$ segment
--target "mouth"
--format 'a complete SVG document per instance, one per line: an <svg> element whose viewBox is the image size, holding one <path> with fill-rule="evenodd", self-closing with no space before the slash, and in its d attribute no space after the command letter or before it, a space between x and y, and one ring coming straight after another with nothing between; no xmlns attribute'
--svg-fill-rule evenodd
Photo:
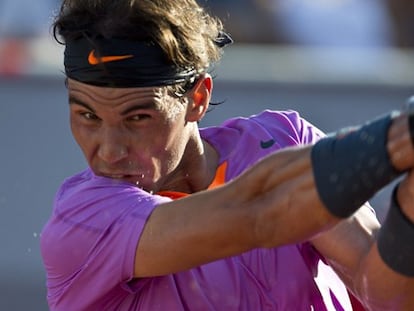
<svg viewBox="0 0 414 311"><path fill-rule="evenodd" d="M114 174L102 174L102 176L113 179L121 179L130 178L132 175L115 174Z"/></svg>
<svg viewBox="0 0 414 311"><path fill-rule="evenodd" d="M104 169L95 169L94 171L95 175L111 179L115 181L125 182L133 185L137 187L142 189L146 189L152 182L152 176L148 170L145 174L142 169L137 169L133 170L132 168L120 169L122 168L111 170L110 168Z"/></svg>
<svg viewBox="0 0 414 311"><path fill-rule="evenodd" d="M140 180L142 180L143 177L142 174L140 175L127 174L117 173L118 174L110 173L100 173L99 175L103 177L104 177L117 180L126 181L134 184L138 184Z"/></svg>

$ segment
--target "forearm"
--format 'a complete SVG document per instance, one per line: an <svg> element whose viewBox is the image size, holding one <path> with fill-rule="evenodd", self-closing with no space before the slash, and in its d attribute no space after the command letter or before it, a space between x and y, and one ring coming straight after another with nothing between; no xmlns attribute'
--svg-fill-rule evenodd
<svg viewBox="0 0 414 311"><path fill-rule="evenodd" d="M375 243L368 255L362 262L358 280L359 282L361 297L372 310L414 310L414 247L413 243L414 239L414 193L413 188L414 182L414 178L411 172L402 182L398 189L393 194L389 211Z"/></svg>
<svg viewBox="0 0 414 311"><path fill-rule="evenodd" d="M240 179L240 186L247 185L256 185L258 193L251 193L258 198L253 198L255 202L260 202L257 206L257 217L255 233L258 246L263 247L273 247L285 244L296 243L307 240L317 234L335 225L340 219L330 213L323 204L319 197L314 180L310 154L312 145L293 148L288 148L271 155L264 159Z"/></svg>
<svg viewBox="0 0 414 311"><path fill-rule="evenodd" d="M409 311L414 310L414 279L396 273L385 264L378 253L378 250L375 243L361 268L364 270L354 281L358 284L356 294L367 309L374 311L387 311L391 310L400 311Z"/></svg>
<svg viewBox="0 0 414 311"><path fill-rule="evenodd" d="M311 218L306 220L319 224L321 232L336 223L338 218L345 218L352 214L365 202L384 186L399 176L414 164L414 151L411 141L407 115L395 112L358 128L347 131L341 131L325 139L310 149L311 161L300 152L292 151L290 156L286 151L288 161L281 161L281 155L269 157L274 160L268 164L267 170L274 173L269 176L265 189L273 187L279 188L281 193L278 200L285 202L286 210L280 217L288 217L296 212L296 216L305 215L310 208L314 213ZM306 224L299 223L299 231L302 227L305 232L311 224ZM322 206L333 216L331 218L321 211Z"/></svg>
<svg viewBox="0 0 414 311"><path fill-rule="evenodd" d="M376 192L401 175L414 164L414 150L412 140L414 133L410 133L408 113L394 112L369 122L360 127L344 129L328 136L317 143L312 150L312 164L314 172L316 186L322 201L332 214L345 219L357 210L362 204L373 196Z"/></svg>
<svg viewBox="0 0 414 311"><path fill-rule="evenodd" d="M366 225L370 215L359 215L359 219L352 217L344 222L333 231L314 241L315 245L328 260L348 285L370 310L414 310L414 284L413 278L396 271L389 266L379 252L374 232L369 233L369 228L375 229L375 225ZM393 119L387 133L386 148L382 151L387 153L391 166L397 171L403 172L412 167L414 162L412 139L409 130L408 118L406 114L401 114ZM414 218L414 189L414 178L404 178L402 195L400 195L398 200L401 204L401 209L413 222ZM399 256L409 261L408 266L412 266L412 244L413 238L404 250L406 254L399 252L390 252L391 257ZM393 234L395 240L390 244L399 245L405 237ZM388 237L388 233L382 228L379 235ZM380 189L378 183L375 188L371 188L372 192ZM352 159L353 155L351 150L348 156ZM353 196L352 192L348 192L346 195ZM391 170L391 178L395 176Z"/></svg>

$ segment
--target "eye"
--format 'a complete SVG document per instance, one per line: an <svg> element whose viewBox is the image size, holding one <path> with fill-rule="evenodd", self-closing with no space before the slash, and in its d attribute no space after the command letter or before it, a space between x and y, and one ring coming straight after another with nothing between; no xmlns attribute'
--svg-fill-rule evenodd
<svg viewBox="0 0 414 311"><path fill-rule="evenodd" d="M147 119L149 119L151 116L148 114L138 114L128 117L128 120L133 121L141 121Z"/></svg>
<svg viewBox="0 0 414 311"><path fill-rule="evenodd" d="M99 117L95 114L92 112L81 112L80 115L86 119L89 120L99 120Z"/></svg>

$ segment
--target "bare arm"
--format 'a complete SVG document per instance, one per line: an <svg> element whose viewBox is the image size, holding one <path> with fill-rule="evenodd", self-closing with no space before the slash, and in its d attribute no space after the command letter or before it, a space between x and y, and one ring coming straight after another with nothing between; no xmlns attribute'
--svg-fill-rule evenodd
<svg viewBox="0 0 414 311"><path fill-rule="evenodd" d="M182 199L161 205L156 208L148 220L141 237L136 254L135 275L139 277L168 274L200 265L218 259L241 253L257 247L273 247L305 240L339 221L326 210L319 199L313 182L310 157L311 146L300 148L286 149L265 159L237 179L217 189L198 193ZM276 171L279 174L269 174Z"/></svg>
<svg viewBox="0 0 414 311"><path fill-rule="evenodd" d="M383 261L379 255L376 240L380 226L373 214L367 207L362 209L327 232L323 233L312 241L315 246L325 257L352 292L371 310L414 310L414 279L402 275L390 269ZM407 168L413 160L410 138L407 131L407 119L401 116L394 123L389 132L388 150L394 165L402 170ZM414 222L414 174L410 173L403 181L398 192L398 200L407 216Z"/></svg>
<svg viewBox="0 0 414 311"><path fill-rule="evenodd" d="M387 266L379 255L376 240L380 226L373 214L368 208L363 207L352 216L331 229L312 240L313 244L326 259L354 295L358 297L369 310L414 310L414 278L405 276L394 271ZM410 214L406 213L414 223L414 182L414 177L412 173L409 178L405 179L399 191L399 199L403 209L408 208Z"/></svg>
<svg viewBox="0 0 414 311"><path fill-rule="evenodd" d="M372 220L363 215L364 211L359 212L353 217L331 230L341 220L328 212L319 197L314 180L310 156L311 146L286 149L267 157L234 181L213 191L205 191L181 200L162 205L155 209L147 223L137 249L135 271L137 277L159 275L170 273L186 269L221 258L237 254L256 247L273 247L313 239L315 244L337 270L349 287L360 297L372 305L385 302L382 297L398 297L401 303L410 304L408 296L403 294L414 290L412 282L390 270L377 254L374 237L378 225ZM407 117L402 116L393 122L389 132L388 151L394 167L401 170L410 168L414 162L414 153L408 133ZM375 284L378 279L384 280L377 271L387 272L389 285L403 281L391 294L387 286ZM346 250L353 250L349 256L342 256ZM344 233L348 233L349 239L344 238ZM341 243L341 247L329 247ZM359 241L358 247L355 247L355 241ZM365 286L368 279L370 287ZM384 296L385 288L389 292Z"/></svg>

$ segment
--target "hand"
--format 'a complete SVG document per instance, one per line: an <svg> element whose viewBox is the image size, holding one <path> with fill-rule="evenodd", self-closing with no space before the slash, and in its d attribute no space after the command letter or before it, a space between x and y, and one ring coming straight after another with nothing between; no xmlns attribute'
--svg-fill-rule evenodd
<svg viewBox="0 0 414 311"><path fill-rule="evenodd" d="M408 112L405 113L403 113L394 119L392 124L389 130L388 137L387 148L390 158L391 162L395 168L400 171L404 171L411 168L414 168L414 150L413 141L410 132ZM414 106L414 102L410 104Z"/></svg>

